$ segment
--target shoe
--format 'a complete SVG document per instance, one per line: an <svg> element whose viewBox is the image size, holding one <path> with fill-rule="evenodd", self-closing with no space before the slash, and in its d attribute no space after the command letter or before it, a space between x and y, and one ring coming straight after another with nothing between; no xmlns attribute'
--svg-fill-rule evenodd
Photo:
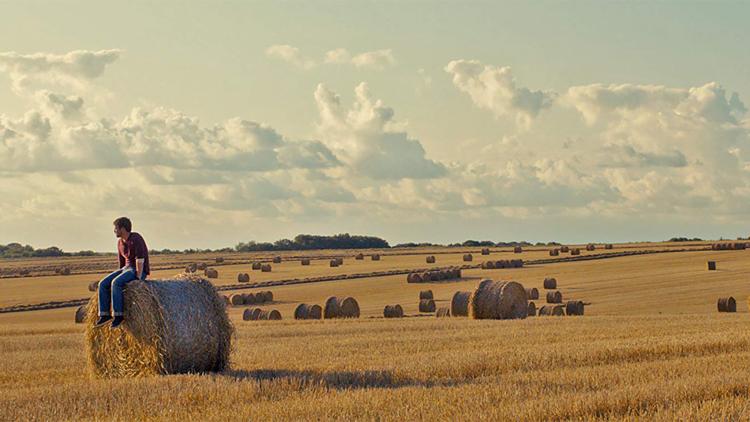
<svg viewBox="0 0 750 422"><path fill-rule="evenodd" d="M95 324L95 327L100 327L106 324L107 323L111 320L112 320L112 317L108 315L104 315L99 317Z"/></svg>
<svg viewBox="0 0 750 422"><path fill-rule="evenodd" d="M115 316L112 322L111 328L117 328L121 325L124 320L123 316Z"/></svg>

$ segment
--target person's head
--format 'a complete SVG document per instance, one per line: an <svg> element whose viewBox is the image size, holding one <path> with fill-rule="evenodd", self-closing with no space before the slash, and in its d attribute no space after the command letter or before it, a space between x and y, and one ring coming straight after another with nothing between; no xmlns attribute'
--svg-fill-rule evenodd
<svg viewBox="0 0 750 422"><path fill-rule="evenodd" d="M132 224L130 220L126 217L120 217L113 222L114 226L114 232L116 237L120 238L128 236L132 228Z"/></svg>

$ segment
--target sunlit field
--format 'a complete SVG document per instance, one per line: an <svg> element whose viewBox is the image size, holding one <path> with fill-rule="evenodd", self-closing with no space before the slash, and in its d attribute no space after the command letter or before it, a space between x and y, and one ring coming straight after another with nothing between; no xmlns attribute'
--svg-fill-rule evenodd
<svg viewBox="0 0 750 422"><path fill-rule="evenodd" d="M101 419L370 419L393 420L468 419L519 420L577 419L740 420L749 417L750 325L745 299L750 293L746 280L750 272L749 251L711 251L694 244L693 250L582 261L527 265L523 268L495 270L466 269L461 280L407 285L405 274L264 287L274 293L274 301L260 306L281 311L282 321L242 321L243 306L226 308L237 331L229 370L222 373L107 380L93 379L87 367L82 324L73 323L74 307L0 314L0 420ZM531 317L524 320L480 321L463 317L435 318L434 314L418 312L418 291L431 288L438 306L448 306L454 291L474 289L482 279L514 280L541 290L544 277L555 276L564 298L586 301L586 316ZM249 272L253 281L430 267L424 257L436 251L416 249L409 254L382 255L382 261L361 260L346 256L342 267L332 268L321 258L306 268L290 257L266 274L248 268L257 255L227 258L227 265L212 265L221 273L215 285L235 285L238 272ZM85 285L101 273L0 279L0 307L90 296ZM334 294L356 297L363 315L357 320L294 321L293 310L300 302L321 304ZM507 250L493 252L489 259L522 258L528 261L549 258L546 248L517 254ZM716 300L726 295L738 299L738 313L717 313ZM436 266L461 265L463 249L437 255ZM399 303L407 316L402 319L382 319L383 306ZM637 245L637 250L685 249L682 245ZM153 277L166 277L176 270L157 270ZM707 271L707 260L716 260L718 271ZM474 265L487 257L474 253ZM618 244L609 254L626 249ZM311 256L331 256L328 250ZM180 256L180 267L189 260Z"/></svg>

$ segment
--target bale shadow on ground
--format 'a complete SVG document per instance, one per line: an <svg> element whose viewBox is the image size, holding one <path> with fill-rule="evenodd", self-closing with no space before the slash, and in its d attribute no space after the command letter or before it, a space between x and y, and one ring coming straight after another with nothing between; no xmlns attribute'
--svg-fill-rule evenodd
<svg viewBox="0 0 750 422"><path fill-rule="evenodd" d="M454 386L459 383L451 380L439 381L428 381L396 377L389 371L339 371L321 372L305 370L265 369L255 370L228 370L221 375L239 380L273 381L278 380L295 381L299 383L301 387L321 387L339 390L379 388L383 389L393 389L407 387L437 387Z"/></svg>

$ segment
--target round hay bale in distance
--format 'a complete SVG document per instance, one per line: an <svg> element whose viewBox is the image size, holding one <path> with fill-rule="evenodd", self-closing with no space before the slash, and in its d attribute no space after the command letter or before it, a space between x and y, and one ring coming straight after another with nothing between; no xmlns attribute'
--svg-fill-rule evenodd
<svg viewBox="0 0 750 422"><path fill-rule="evenodd" d="M339 265L338 260L334 259L331 259L329 262L329 266L332 267L338 267Z"/></svg>
<svg viewBox="0 0 750 422"><path fill-rule="evenodd" d="M434 299L434 298L432 290L421 290L419 294L419 298L420 300L427 299Z"/></svg>
<svg viewBox="0 0 750 422"><path fill-rule="evenodd" d="M270 264L264 264L262 265L261 266L261 272L271 272L272 270L272 268Z"/></svg>
<svg viewBox="0 0 750 422"><path fill-rule="evenodd" d="M426 263L430 264L434 264L436 261L436 257L431 255L426 257Z"/></svg>
<svg viewBox="0 0 750 422"><path fill-rule="evenodd" d="M537 288L527 288L525 289L527 297L527 300L538 300L539 298L539 292Z"/></svg>
<svg viewBox="0 0 750 422"><path fill-rule="evenodd" d="M364 255L361 253L359 253L355 255L355 260L364 260Z"/></svg>
<svg viewBox="0 0 750 422"><path fill-rule="evenodd" d="M565 312L564 311L564 305L544 305L539 309L538 316L564 316Z"/></svg>
<svg viewBox="0 0 750 422"><path fill-rule="evenodd" d="M306 266L310 265L310 259L308 258L305 258L301 259L301 264L302 266Z"/></svg>
<svg viewBox="0 0 750 422"><path fill-rule="evenodd" d="M422 278L420 274L414 273L409 273L407 276L407 283L420 283L422 282Z"/></svg>
<svg viewBox="0 0 750 422"><path fill-rule="evenodd" d="M513 281L501 281L485 280L480 283L478 288L472 293L469 302L469 314L472 319L523 319L527 317L528 308L525 289L520 283Z"/></svg>
<svg viewBox="0 0 750 422"><path fill-rule="evenodd" d="M580 316L584 315L584 305L583 301L567 301L565 307L566 315L571 316Z"/></svg>
<svg viewBox="0 0 750 422"><path fill-rule="evenodd" d="M360 314L359 306L356 300L351 297L336 297L334 296L327 299L324 310L324 319L341 318L359 318Z"/></svg>
<svg viewBox="0 0 750 422"><path fill-rule="evenodd" d="M547 303L553 304L557 304L562 303L562 295L560 291L551 291L546 293L546 299Z"/></svg>
<svg viewBox="0 0 750 422"><path fill-rule="evenodd" d="M224 262L224 258L222 257L216 257L215 259L215 263L222 263Z"/></svg>
<svg viewBox="0 0 750 422"><path fill-rule="evenodd" d="M282 318L281 313L277 310L273 309L275 310L261 310L260 314L259 314L257 319L260 320L281 320Z"/></svg>
<svg viewBox="0 0 750 422"><path fill-rule="evenodd" d="M394 305L386 305L383 312L384 318L402 318L404 315L403 308L398 304Z"/></svg>
<svg viewBox="0 0 750 422"><path fill-rule="evenodd" d="M252 265L252 270L261 270L262 266L262 263L260 262L253 262Z"/></svg>
<svg viewBox="0 0 750 422"><path fill-rule="evenodd" d="M472 292L468 291L456 291L452 297L450 311L452 316L469 316L469 302Z"/></svg>
<svg viewBox="0 0 750 422"><path fill-rule="evenodd" d="M528 302L528 308L527 306L528 313L527 311L527 316L536 316L536 307L535 302Z"/></svg>
<svg viewBox="0 0 750 422"><path fill-rule="evenodd" d="M95 292L99 289L98 288L99 281L92 281L88 286L88 290L91 292Z"/></svg>
<svg viewBox="0 0 750 422"><path fill-rule="evenodd" d="M552 277L549 277L544 279L543 285L544 289L552 290L557 288L557 282L556 278Z"/></svg>
<svg viewBox="0 0 750 422"><path fill-rule="evenodd" d="M718 299L717 307L719 312L736 312L736 300L731 296L729 297L724 297Z"/></svg>
<svg viewBox="0 0 750 422"><path fill-rule="evenodd" d="M520 246L515 246L514 249L514 253L522 253L523 251L522 247Z"/></svg>
<svg viewBox="0 0 750 422"><path fill-rule="evenodd" d="M566 246L564 245L560 247L560 252L565 253L571 252L569 246Z"/></svg>
<svg viewBox="0 0 750 422"><path fill-rule="evenodd" d="M707 262L708 270L712 271L716 270L717 266L715 261L709 261Z"/></svg>
<svg viewBox="0 0 750 422"><path fill-rule="evenodd" d="M248 308L243 311L243 320L245 321L258 320L260 314L262 310L259 308Z"/></svg>
<svg viewBox="0 0 750 422"><path fill-rule="evenodd" d="M466 262L470 262L474 259L473 258L472 254L464 254L463 257L463 261Z"/></svg>
<svg viewBox="0 0 750 422"><path fill-rule="evenodd" d="M481 255L490 255L490 249L488 248L483 248L481 251Z"/></svg>
<svg viewBox="0 0 750 422"><path fill-rule="evenodd" d="M203 271L204 270L207 268L207 264L203 262L199 263L197 263L196 266L197 270Z"/></svg>
<svg viewBox="0 0 750 422"><path fill-rule="evenodd" d="M436 305L433 299L421 299L419 303L419 312L429 313L434 312L435 312L436 309Z"/></svg>
<svg viewBox="0 0 750 422"><path fill-rule="evenodd" d="M374 261L380 261L381 258L379 254L374 254L372 255L371 256L371 260Z"/></svg>
<svg viewBox="0 0 750 422"><path fill-rule="evenodd" d="M275 256L272 260L273 263L277 263L277 264L282 262L282 260L280 256Z"/></svg>
<svg viewBox="0 0 750 422"><path fill-rule="evenodd" d="M229 297L230 303L231 305L235 306L239 306L245 304L245 299L242 294L233 294Z"/></svg>
<svg viewBox="0 0 750 422"><path fill-rule="evenodd" d="M250 278L248 273L239 273L237 279L239 283L246 283L250 281Z"/></svg>
<svg viewBox="0 0 750 422"><path fill-rule="evenodd" d="M124 290L125 320L122 326L114 329L108 326L94 328L98 310L98 297L90 299L87 309L86 343L89 366L95 376L109 378L134 377L163 374L216 372L224 370L228 365L234 329L227 315L223 300L209 281L196 276L181 275L177 279L140 281L131 281Z"/></svg>
<svg viewBox="0 0 750 422"><path fill-rule="evenodd" d="M84 323L86 318L87 312L86 306L85 305L81 305L76 309L75 316L75 320L74 318L75 323Z"/></svg>
<svg viewBox="0 0 750 422"><path fill-rule="evenodd" d="M192 264L188 264L185 270L186 273L192 273L196 272L198 268L196 263L190 263Z"/></svg>
<svg viewBox="0 0 750 422"><path fill-rule="evenodd" d="M575 248L570 250L570 255L580 255L580 250L579 248Z"/></svg>
<svg viewBox="0 0 750 422"><path fill-rule="evenodd" d="M213 278L218 278L218 272L216 269L210 268L206 268L204 271L205 278L206 277L210 279Z"/></svg>
<svg viewBox="0 0 750 422"><path fill-rule="evenodd" d="M296 307L294 314L294 318L298 320L317 319L322 319L322 308L318 305L313 305L302 303Z"/></svg>

